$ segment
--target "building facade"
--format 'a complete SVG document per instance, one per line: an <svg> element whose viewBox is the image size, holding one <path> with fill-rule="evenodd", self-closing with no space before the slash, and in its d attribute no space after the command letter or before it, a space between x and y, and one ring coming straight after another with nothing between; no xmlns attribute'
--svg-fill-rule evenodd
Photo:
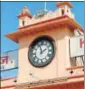
<svg viewBox="0 0 85 89"><path fill-rule="evenodd" d="M65 2L61 1L63 2L56 2L58 3L56 5L58 9L55 11L54 12L50 11L40 11L35 15L33 17L30 13L30 12L26 6L25 6L21 12L18 16L19 20L19 27L17 32L7 34L6 37L7 37L19 44L18 57L18 75L16 84L14 89L84 89L84 70L83 57L80 56L75 58L76 57L71 57L70 50L70 44L71 40L69 39L76 37L76 32L77 34L77 36L81 36L84 34L84 30L83 29L75 20L75 18L71 10L72 6L70 2Z"/></svg>

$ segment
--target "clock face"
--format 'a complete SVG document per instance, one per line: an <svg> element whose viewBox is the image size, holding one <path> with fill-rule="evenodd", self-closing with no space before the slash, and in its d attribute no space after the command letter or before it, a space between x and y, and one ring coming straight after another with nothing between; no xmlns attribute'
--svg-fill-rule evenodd
<svg viewBox="0 0 85 89"><path fill-rule="evenodd" d="M34 44L30 47L29 52L29 56L28 54L29 58L29 59L32 64L33 65L37 67L41 67L45 66L51 62L53 57L54 57L54 46L52 42L48 39L44 38L40 38L42 39L39 39L32 43Z"/></svg>

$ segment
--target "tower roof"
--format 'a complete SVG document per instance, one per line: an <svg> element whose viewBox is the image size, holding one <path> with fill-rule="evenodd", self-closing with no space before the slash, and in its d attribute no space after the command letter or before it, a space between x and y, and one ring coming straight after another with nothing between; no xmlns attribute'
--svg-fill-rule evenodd
<svg viewBox="0 0 85 89"><path fill-rule="evenodd" d="M56 6L59 7L63 5L66 5L70 7L71 8L72 8L72 4L68 1L60 1L62 2L58 2Z"/></svg>
<svg viewBox="0 0 85 89"><path fill-rule="evenodd" d="M31 18L32 17L29 10L28 10L27 6L24 6L24 7L20 13L19 12L18 18L22 17L27 16Z"/></svg>

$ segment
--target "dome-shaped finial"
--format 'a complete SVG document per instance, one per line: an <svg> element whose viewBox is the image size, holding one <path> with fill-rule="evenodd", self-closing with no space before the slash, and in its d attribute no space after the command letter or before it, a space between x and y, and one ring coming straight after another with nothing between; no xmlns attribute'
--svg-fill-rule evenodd
<svg viewBox="0 0 85 89"><path fill-rule="evenodd" d="M68 1L61 1L57 2L57 5L55 6L59 7L63 5L67 5L68 7L72 8L72 4Z"/></svg>
<svg viewBox="0 0 85 89"><path fill-rule="evenodd" d="M22 13L29 13L30 14L29 10L28 10L27 6L24 6L23 11L22 9Z"/></svg>
<svg viewBox="0 0 85 89"><path fill-rule="evenodd" d="M32 17L29 10L28 10L27 6L24 6L24 7L21 12L20 12L18 16L19 18L23 16L27 16L31 18Z"/></svg>

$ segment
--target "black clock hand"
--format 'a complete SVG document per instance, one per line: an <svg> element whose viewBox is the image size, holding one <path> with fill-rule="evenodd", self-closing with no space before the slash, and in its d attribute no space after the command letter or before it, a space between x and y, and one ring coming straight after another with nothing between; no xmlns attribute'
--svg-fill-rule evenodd
<svg viewBox="0 0 85 89"><path fill-rule="evenodd" d="M41 54L46 50L47 49L44 49Z"/></svg>
<svg viewBox="0 0 85 89"><path fill-rule="evenodd" d="M40 45L40 54L42 54L42 50Z"/></svg>

